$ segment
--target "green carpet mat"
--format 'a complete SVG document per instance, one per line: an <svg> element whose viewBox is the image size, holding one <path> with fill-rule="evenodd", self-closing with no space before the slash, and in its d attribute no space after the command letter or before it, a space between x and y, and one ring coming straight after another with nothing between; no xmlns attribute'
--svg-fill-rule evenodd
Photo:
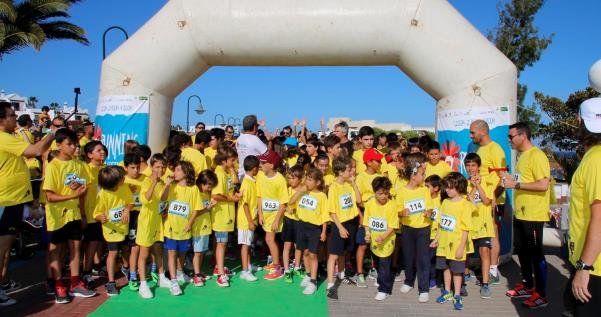
<svg viewBox="0 0 601 317"><path fill-rule="evenodd" d="M325 293L325 283L321 284L314 295L303 295L300 285L301 278L295 277L294 283L291 284L284 282L283 278L273 281L263 280L264 271L257 272L258 281L252 283L241 280L238 274L230 278L230 287L226 288L217 287L215 278L209 279L204 287L194 287L191 283L183 286L183 294L179 296L172 296L167 288L153 288L154 298L145 300L140 297L137 292L131 291L126 287L122 288L120 295L110 298L95 311L89 315L94 317L105 316L124 316L128 317L139 316L165 316L218 316L222 317L237 316L280 316L284 315L288 317L297 316L312 316L319 317L328 315L327 303ZM102 290L100 296L106 296Z"/></svg>

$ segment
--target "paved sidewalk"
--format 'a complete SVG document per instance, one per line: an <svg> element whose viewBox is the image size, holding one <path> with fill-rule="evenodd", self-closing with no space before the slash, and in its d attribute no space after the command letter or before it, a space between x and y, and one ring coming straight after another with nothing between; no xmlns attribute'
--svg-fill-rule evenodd
<svg viewBox="0 0 601 317"><path fill-rule="evenodd" d="M564 310L563 301L563 291L568 278L568 271L564 265L564 261L556 254L547 254L546 258L549 264L548 287L548 298L551 302L547 307L536 310L529 310L521 306L521 301L508 298L504 294L507 289L520 279L520 272L516 256L500 268L502 276L501 284L492 286L493 297L489 299L482 299L479 295L479 287L472 283L468 283L468 290L469 296L464 299L464 311L454 311L451 303L439 304L434 301L440 294L439 289L430 290L430 302L421 305L417 300L418 294L415 288L407 294L401 294L399 290L402 282L395 282L392 296L382 302L378 302L373 299L377 291L373 281L368 280L368 288L359 288L349 285L341 285L339 289L339 301L329 300L329 312L331 317L366 316L370 317L389 316L431 316L435 317L448 316L474 317L493 316L560 316Z"/></svg>

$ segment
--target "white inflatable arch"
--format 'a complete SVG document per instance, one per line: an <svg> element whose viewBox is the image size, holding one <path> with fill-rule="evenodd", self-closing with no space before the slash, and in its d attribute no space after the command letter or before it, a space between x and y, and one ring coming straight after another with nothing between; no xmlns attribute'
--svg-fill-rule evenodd
<svg viewBox="0 0 601 317"><path fill-rule="evenodd" d="M173 102L175 97L212 66L246 65L259 66L279 66L396 65L437 101L437 112L469 105L506 106L515 120L517 78L515 66L457 11L445 0L230 0L169 0L162 9L103 62L100 83L100 97L115 95L149 96L150 113L148 143L154 151L160 151L165 146L170 127Z"/></svg>

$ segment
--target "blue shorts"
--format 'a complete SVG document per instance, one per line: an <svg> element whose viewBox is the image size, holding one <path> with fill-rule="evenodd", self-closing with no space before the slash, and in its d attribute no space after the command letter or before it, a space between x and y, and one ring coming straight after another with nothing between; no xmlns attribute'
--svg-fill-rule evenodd
<svg viewBox="0 0 601 317"><path fill-rule="evenodd" d="M216 231L214 232L215 238L217 243L226 243L228 242L228 238L229 232L220 232Z"/></svg>
<svg viewBox="0 0 601 317"><path fill-rule="evenodd" d="M164 246L165 249L169 251L183 252L187 252L190 248L190 240L176 240L165 237Z"/></svg>
<svg viewBox="0 0 601 317"><path fill-rule="evenodd" d="M202 253L208 251L210 235L204 235L202 236L192 237L193 243L193 251L196 253Z"/></svg>

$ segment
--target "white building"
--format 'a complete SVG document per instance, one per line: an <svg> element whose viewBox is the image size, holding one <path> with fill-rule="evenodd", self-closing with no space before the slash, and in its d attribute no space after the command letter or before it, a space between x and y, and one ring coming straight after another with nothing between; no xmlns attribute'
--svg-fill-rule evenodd
<svg viewBox="0 0 601 317"><path fill-rule="evenodd" d="M38 122L39 116L42 113L41 108L33 108L28 105L28 97L23 97L16 93L6 93L2 90L0 93L0 100L7 101L11 103L17 115L29 114L34 122ZM87 109L79 107L77 113L74 113L75 107L73 106L69 106L66 102L55 110L50 110L49 114L52 119L57 115L60 115L68 119L69 122L80 122L84 120L89 120L89 114Z"/></svg>

